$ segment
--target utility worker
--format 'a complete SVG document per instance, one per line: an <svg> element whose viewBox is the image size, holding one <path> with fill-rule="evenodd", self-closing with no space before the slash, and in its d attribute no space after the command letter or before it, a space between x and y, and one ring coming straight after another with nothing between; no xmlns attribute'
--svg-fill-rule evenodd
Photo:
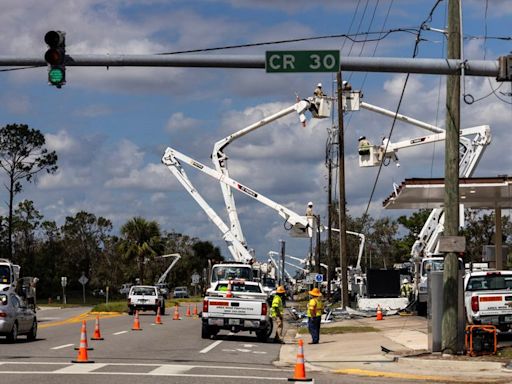
<svg viewBox="0 0 512 384"><path fill-rule="evenodd" d="M308 202L306 210L306 216L310 217L314 215L313 210L313 204L310 200L310 202Z"/></svg>
<svg viewBox="0 0 512 384"><path fill-rule="evenodd" d="M322 97L325 96L325 95L322 88L322 84L320 83L318 83L317 86L314 91L314 96L318 97Z"/></svg>
<svg viewBox="0 0 512 384"><path fill-rule="evenodd" d="M358 140L358 151L359 155L366 155L370 154L370 149L371 145L369 141L367 140L365 136L361 136Z"/></svg>
<svg viewBox="0 0 512 384"><path fill-rule="evenodd" d="M284 324L283 320L284 312L284 307L282 298L286 292L285 288L282 285L277 288L276 293L272 301L271 312L271 316L276 322L276 332L274 342L279 343L283 343L283 332Z"/></svg>
<svg viewBox="0 0 512 384"><path fill-rule="evenodd" d="M401 297L405 297L409 299L410 300L412 292L412 286L407 278L404 278L401 286L400 293Z"/></svg>
<svg viewBox="0 0 512 384"><path fill-rule="evenodd" d="M308 344L319 344L320 331L321 317L324 307L321 297L322 295L318 287L308 292L311 297L308 303L307 313L308 321L308 329L312 338L312 342Z"/></svg>

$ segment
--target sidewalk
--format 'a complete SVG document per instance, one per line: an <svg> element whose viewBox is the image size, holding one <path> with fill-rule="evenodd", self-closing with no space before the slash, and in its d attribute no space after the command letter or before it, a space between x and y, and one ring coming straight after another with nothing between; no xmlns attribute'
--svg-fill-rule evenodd
<svg viewBox="0 0 512 384"><path fill-rule="evenodd" d="M394 315L386 317L381 321L377 321L373 318L349 319L321 325L323 327L344 326L375 327L379 332L352 333L328 335L321 335L320 344L309 345L310 338L308 334L299 335L292 325L288 325L285 339L286 343L281 347L279 366L294 366L296 362L297 341L300 336L305 340L304 349L306 371L326 371L342 374L385 377L428 381L426 382L495 383L512 382L512 371L505 368L506 362L492 361L488 356L484 359L478 357L456 356L443 356L439 354L428 354L427 320L423 317Z"/></svg>

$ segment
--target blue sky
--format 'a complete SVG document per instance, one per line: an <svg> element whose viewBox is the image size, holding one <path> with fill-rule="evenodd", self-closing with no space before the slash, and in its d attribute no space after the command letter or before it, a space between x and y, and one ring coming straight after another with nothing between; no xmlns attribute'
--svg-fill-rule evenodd
<svg viewBox="0 0 512 384"><path fill-rule="evenodd" d="M41 176L37 184L28 186L18 199L31 199L43 215L61 225L66 217L83 210L111 219L116 229L135 215L158 221L163 230L173 230L215 242L228 257L220 233L160 160L166 147L171 146L207 164L214 142L294 102L296 95L307 98L319 81L330 94L334 81L332 74L266 74L264 70L175 68L67 68L67 84L60 90L47 85L47 68L0 73L0 124L25 123L45 133L48 145L59 154L59 173L54 176ZM427 17L435 1L364 0L360 1L248 1L236 0L174 1L168 0L112 1L3 0L0 18L0 55L42 57L46 49L43 38L47 30L65 30L68 54L148 54L335 35L417 28ZM304 129L294 116L288 116L240 140L227 149L232 177L301 214L309 200L315 202L315 210L326 217L326 188L325 145L331 120L310 120ZM475 173L479 177L510 173L511 156L510 147L511 98L500 94L510 92L510 84L500 86L492 79L468 77L464 80L465 91L481 101L462 106L462 126L490 124L494 138ZM361 134L377 142L390 131L391 119L362 110L346 117L346 150L347 206L350 214L359 215L365 210L378 169L358 167L356 153L357 139ZM304 49L339 49L345 56L412 57L415 35L403 32L390 34L378 42L354 43L343 37L218 51L214 54L264 55L265 50ZM270 250L279 250L279 239L286 239L288 252L302 257L308 252L308 240L290 239L279 216L272 210L244 196L236 195L240 219L248 242L262 261ZM408 213L383 211L381 202L391 191L393 182L399 183L406 177L442 177L444 145L440 144L401 151L401 167L384 167L369 211L375 217ZM444 126L444 77L427 75L411 75L400 112L439 126ZM464 34L468 37L499 36L510 37L511 1L463 1ZM344 78L363 91L365 101L395 111L405 79L403 74L343 73ZM464 40L464 56L469 59L493 59L512 51L512 41L492 39L470 38ZM187 173L208 202L227 221L218 182L187 167ZM443 58L446 48L442 33L424 30L417 57ZM447 1L442 1L427 24L440 30L445 26ZM418 129L399 123L393 134L392 141L425 134ZM3 204L0 213L7 213Z"/></svg>

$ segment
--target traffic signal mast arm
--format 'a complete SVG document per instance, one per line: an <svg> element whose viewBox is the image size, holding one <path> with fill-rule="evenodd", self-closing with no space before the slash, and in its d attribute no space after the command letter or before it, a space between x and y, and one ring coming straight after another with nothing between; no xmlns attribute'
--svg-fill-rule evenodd
<svg viewBox="0 0 512 384"><path fill-rule="evenodd" d="M301 123L305 124L306 120L305 112L308 110L312 111L315 98L311 97L307 99L300 100L296 103L256 122L216 142L214 145L212 153L212 161L216 170L224 176L229 178L228 161L228 157L224 151L227 146L236 140L258 129L292 113L295 112L299 115L299 119ZM234 197L230 185L222 182L220 184L233 235L246 247L246 242L237 213ZM330 117L328 116L319 116L322 117Z"/></svg>
<svg viewBox="0 0 512 384"><path fill-rule="evenodd" d="M248 263L253 261L253 257L245 247L238 240L232 233L228 227L206 201L202 197L194 187L180 164L168 149L162 159L162 161L194 199L205 212L212 222L218 227L221 232L229 250L232 256L235 261Z"/></svg>

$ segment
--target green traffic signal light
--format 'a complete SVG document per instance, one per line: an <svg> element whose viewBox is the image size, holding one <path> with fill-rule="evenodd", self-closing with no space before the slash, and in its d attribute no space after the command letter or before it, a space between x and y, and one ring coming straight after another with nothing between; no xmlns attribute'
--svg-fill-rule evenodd
<svg viewBox="0 0 512 384"><path fill-rule="evenodd" d="M50 84L60 87L65 80L64 79L64 72L62 68L57 67L55 68L51 68L48 73L48 77Z"/></svg>
<svg viewBox="0 0 512 384"><path fill-rule="evenodd" d="M65 50L65 32L59 31L48 31L45 35L44 40L49 48L46 52L44 57L49 67L48 70L48 80L50 84L59 88L66 83L65 76L66 53Z"/></svg>

